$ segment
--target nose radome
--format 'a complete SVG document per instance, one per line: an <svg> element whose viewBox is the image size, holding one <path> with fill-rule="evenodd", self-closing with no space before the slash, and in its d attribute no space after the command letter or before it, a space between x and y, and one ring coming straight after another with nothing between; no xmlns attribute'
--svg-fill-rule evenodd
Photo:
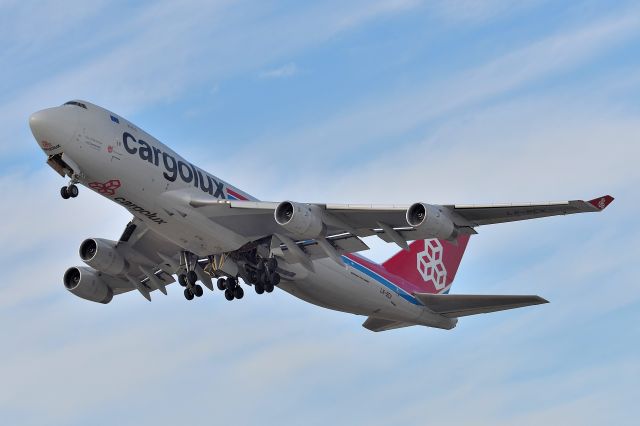
<svg viewBox="0 0 640 426"><path fill-rule="evenodd" d="M74 137L77 124L77 117L76 113L65 108L56 107L35 112L29 118L29 125L34 137L43 150L48 152L55 150L56 147L60 148L69 142Z"/></svg>

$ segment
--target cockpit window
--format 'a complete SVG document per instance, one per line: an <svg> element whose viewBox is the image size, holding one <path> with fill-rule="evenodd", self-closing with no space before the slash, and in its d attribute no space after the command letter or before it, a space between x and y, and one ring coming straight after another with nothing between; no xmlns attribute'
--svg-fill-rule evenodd
<svg viewBox="0 0 640 426"><path fill-rule="evenodd" d="M75 101L71 101L67 102L63 105L73 105L78 106L82 108L87 109L86 105L82 103Z"/></svg>

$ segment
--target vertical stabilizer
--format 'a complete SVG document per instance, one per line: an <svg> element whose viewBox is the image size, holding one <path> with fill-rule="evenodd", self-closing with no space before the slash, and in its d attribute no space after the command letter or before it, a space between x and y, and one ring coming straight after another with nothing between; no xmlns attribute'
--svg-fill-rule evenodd
<svg viewBox="0 0 640 426"><path fill-rule="evenodd" d="M389 272L402 278L419 287L421 292L434 294L441 293L447 293L454 279L468 242L470 235L460 235L455 241L439 240L440 239L417 240L410 244L409 251L401 251L383 263L383 267Z"/></svg>

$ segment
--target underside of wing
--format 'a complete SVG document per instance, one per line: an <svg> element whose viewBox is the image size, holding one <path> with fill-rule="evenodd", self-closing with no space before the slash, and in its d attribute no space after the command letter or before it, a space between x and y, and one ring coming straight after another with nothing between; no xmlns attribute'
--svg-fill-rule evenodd
<svg viewBox="0 0 640 426"><path fill-rule="evenodd" d="M589 201L577 200L557 202L516 204L474 205L460 205L446 206L457 216L463 219L467 225L472 227L484 225L516 221L546 217L551 216L601 211L605 208L613 201L613 197L606 195Z"/></svg>

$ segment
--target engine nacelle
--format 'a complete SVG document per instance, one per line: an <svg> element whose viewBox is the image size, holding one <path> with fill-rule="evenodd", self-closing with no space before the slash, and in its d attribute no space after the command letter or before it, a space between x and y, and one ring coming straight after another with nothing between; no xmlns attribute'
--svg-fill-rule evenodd
<svg viewBox="0 0 640 426"><path fill-rule="evenodd" d="M125 259L116 250L116 242L111 240L92 238L84 241L80 246L79 253L82 260L89 266L103 273L114 276L123 272L127 266Z"/></svg>
<svg viewBox="0 0 640 426"><path fill-rule="evenodd" d="M113 291L106 283L104 279L100 276L100 273L90 268L84 267L71 267L64 273L63 282L67 290L77 296L90 301L106 304L112 300L113 296Z"/></svg>
<svg viewBox="0 0 640 426"><path fill-rule="evenodd" d="M284 201L279 204L275 210L274 215L276 222L288 231L301 239L306 238L315 238L324 233L325 226L322 220L322 212L318 206Z"/></svg>
<svg viewBox="0 0 640 426"><path fill-rule="evenodd" d="M432 205L421 203L415 203L409 207L406 213L406 219L408 224L416 229L421 238L425 239L430 238L435 238L447 240L455 239L457 236L457 231L453 222L448 216L437 207Z"/></svg>

